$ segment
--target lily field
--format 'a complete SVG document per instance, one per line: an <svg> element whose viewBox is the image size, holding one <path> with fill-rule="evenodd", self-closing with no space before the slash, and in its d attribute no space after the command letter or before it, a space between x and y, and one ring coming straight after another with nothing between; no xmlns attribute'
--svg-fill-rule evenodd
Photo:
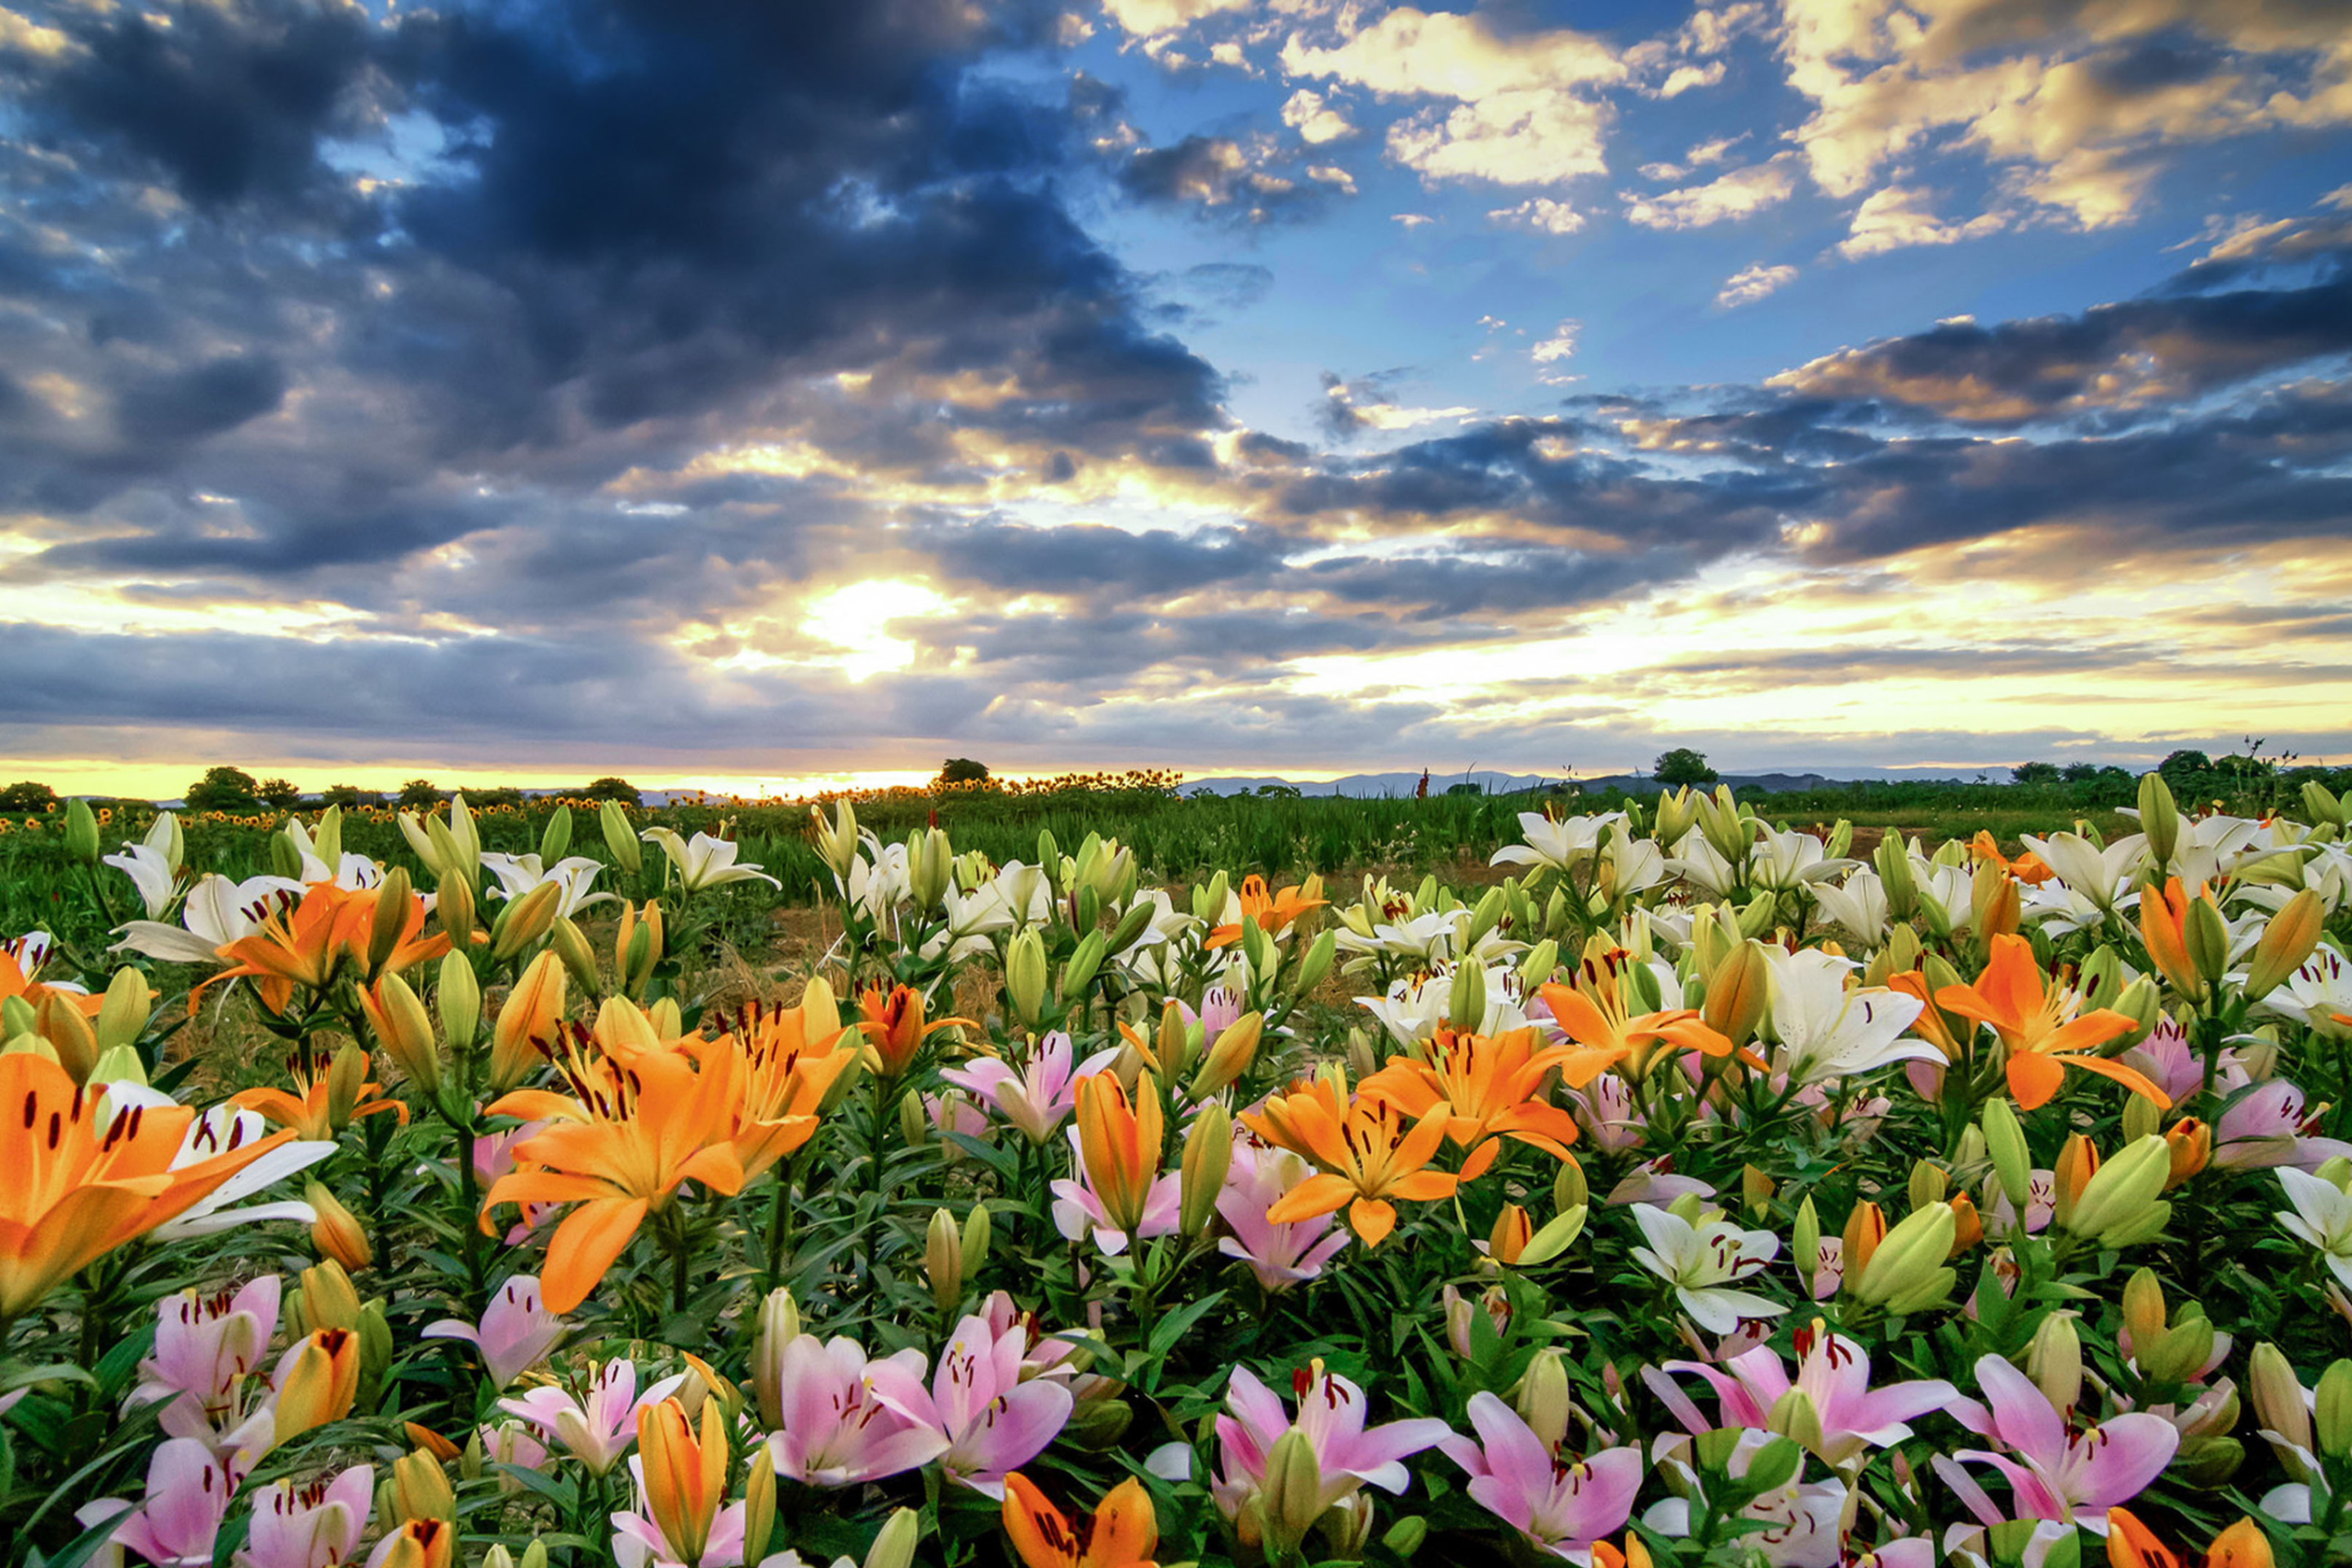
<svg viewBox="0 0 2352 1568"><path fill-rule="evenodd" d="M1813 1568L2311 1568L2352 1561L2352 810L2319 782L2261 803L2179 801L2154 773L2118 794L1751 800L1698 793L1378 801L1181 800L1165 774L1047 792L892 793L818 805L557 804L230 817L86 805L0 822L0 1560L31 1568L569 1568L1541 1563Z"/></svg>

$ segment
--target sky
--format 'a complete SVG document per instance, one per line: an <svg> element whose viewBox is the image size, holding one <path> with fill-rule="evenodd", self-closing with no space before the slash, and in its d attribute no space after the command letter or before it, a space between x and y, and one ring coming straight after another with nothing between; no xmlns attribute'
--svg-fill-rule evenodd
<svg viewBox="0 0 2352 1568"><path fill-rule="evenodd" d="M1725 768L1995 768L2025 760L2148 764L2179 746L2352 760L2352 10L2318 0L1809 0L1419 7L1365 0L519 1L424 6L310 0L0 0L0 774L160 798L215 763L326 783L634 781L746 788L926 774L958 755L1013 773L1135 766L1309 778L1365 770L1616 773L1686 744Z"/></svg>

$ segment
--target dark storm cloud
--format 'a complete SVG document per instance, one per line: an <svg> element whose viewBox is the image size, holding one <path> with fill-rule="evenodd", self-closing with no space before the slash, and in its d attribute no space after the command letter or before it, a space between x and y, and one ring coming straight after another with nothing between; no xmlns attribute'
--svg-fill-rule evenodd
<svg viewBox="0 0 2352 1568"><path fill-rule="evenodd" d="M117 398L116 423L125 441L136 444L184 442L217 435L276 409L284 397L288 378L281 363L266 355L226 356L182 371L145 378L125 388Z"/></svg>
<svg viewBox="0 0 2352 1568"><path fill-rule="evenodd" d="M1162 147L1139 149L1127 155L1115 175L1125 195L1143 204L1189 208L1205 216L1249 224L1307 216L1323 204L1328 188L1301 174L1281 174L1268 168L1266 152L1255 144L1230 137L1193 134Z"/></svg>
<svg viewBox="0 0 2352 1568"><path fill-rule="evenodd" d="M1167 600L1216 584L1261 583L1281 567L1286 546L1268 530L1216 529L1188 536L1160 529L1139 533L1098 524L1038 527L991 521L973 525L937 526L917 531L913 540L959 581L1011 592L1030 591L1051 594L1102 594Z"/></svg>

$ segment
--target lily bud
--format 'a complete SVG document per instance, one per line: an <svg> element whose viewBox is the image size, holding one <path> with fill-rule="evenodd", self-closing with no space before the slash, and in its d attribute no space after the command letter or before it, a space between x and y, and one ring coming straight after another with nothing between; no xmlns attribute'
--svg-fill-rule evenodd
<svg viewBox="0 0 2352 1568"><path fill-rule="evenodd" d="M454 1568L457 1533L454 1525L438 1518L405 1522L382 1541L368 1561L376 1568Z"/></svg>
<svg viewBox="0 0 2352 1568"><path fill-rule="evenodd" d="M442 1459L422 1447L394 1461L386 1487L389 1515L399 1522L431 1521L455 1521L457 1502Z"/></svg>
<svg viewBox="0 0 2352 1568"><path fill-rule="evenodd" d="M1924 1160L1915 1162L1908 1179L1906 1194L1911 1207L1915 1211L1943 1201L1948 1190L1948 1178L1944 1171Z"/></svg>
<svg viewBox="0 0 2352 1568"><path fill-rule="evenodd" d="M550 945L571 976L585 993L593 997L601 988L601 977L593 949L578 925L568 917L559 916L549 924Z"/></svg>
<svg viewBox="0 0 2352 1568"><path fill-rule="evenodd" d="M963 1279L960 1230L952 1215L946 1207L935 1209L926 1234L925 1269L934 1300L943 1313L951 1311L962 1297Z"/></svg>
<svg viewBox="0 0 2352 1568"><path fill-rule="evenodd" d="M2004 867L1993 860L1980 861L1972 876L1971 899L1974 925L1979 940L1989 944L1992 936L2016 934L2021 919L2021 905L2018 882Z"/></svg>
<svg viewBox="0 0 2352 1568"><path fill-rule="evenodd" d="M2250 1358L2251 1396L2261 1429L2277 1436L2293 1447L2315 1453L2310 1407L2305 1404L2305 1392L2291 1364L2274 1344L2265 1342L2255 1345Z"/></svg>
<svg viewBox="0 0 2352 1568"><path fill-rule="evenodd" d="M1849 1290L1853 1290L1874 1259L1875 1253L1888 1233L1883 1212L1874 1202L1858 1201L1850 1214L1842 1234L1842 1257L1843 1274Z"/></svg>
<svg viewBox="0 0 2352 1568"><path fill-rule="evenodd" d="M863 1559L862 1568L911 1568L920 1532L920 1518L913 1509L899 1508L890 1515ZM746 1561L754 1563L759 1560L747 1554Z"/></svg>
<svg viewBox="0 0 2352 1568"><path fill-rule="evenodd" d="M1022 1026L1034 1029L1040 1024L1046 989L1046 963L1042 939L1034 927L1022 931L1009 942L1004 963L1004 996L1008 1005Z"/></svg>
<svg viewBox="0 0 2352 1568"><path fill-rule="evenodd" d="M1887 1232L1856 1278L1850 1261L1846 1279L1854 1298L1864 1304L1884 1306L1890 1313L1906 1314L1943 1300L1958 1276L1943 1264L1951 1254L1958 1218L1948 1204L1933 1203L1912 1213Z"/></svg>
<svg viewBox="0 0 2352 1568"><path fill-rule="evenodd" d="M1741 1174L1742 1200L1746 1213L1751 1217L1763 1214L1777 1189L1776 1184L1769 1175L1752 1163L1744 1164Z"/></svg>
<svg viewBox="0 0 2352 1568"><path fill-rule="evenodd" d="M2159 870L2169 862L2179 841L2179 814L2172 794L2161 775L2152 772L2140 777L2137 805L2151 857Z"/></svg>
<svg viewBox="0 0 2352 1568"><path fill-rule="evenodd" d="M1197 1101L1219 1093L1250 1069L1261 1041L1265 1017L1259 1012L1245 1013L1223 1030L1206 1053L1192 1082L1191 1093Z"/></svg>
<svg viewBox="0 0 2352 1568"><path fill-rule="evenodd" d="M2053 1218L2062 1228L2072 1228L2070 1223L2080 1197L2100 1165L2100 1154L2086 1136L2078 1133L2070 1135L2061 1148L2053 1166Z"/></svg>
<svg viewBox="0 0 2352 1568"><path fill-rule="evenodd" d="M2161 1132L2161 1113L2155 1101L2144 1096L2135 1094L2129 1097L2120 1120L2121 1131L2125 1139L2129 1141Z"/></svg>
<svg viewBox="0 0 2352 1568"><path fill-rule="evenodd" d="M1305 1434L1294 1428L1284 1432L1267 1455L1261 1499L1266 1532L1285 1552L1294 1548L1314 1525L1322 1513L1320 1468L1312 1443Z"/></svg>
<svg viewBox="0 0 2352 1568"><path fill-rule="evenodd" d="M1552 1190L1556 1210L1564 1213L1571 1209L1586 1207L1590 1203L1589 1185L1580 1163L1572 1153L1563 1160L1554 1180Z"/></svg>
<svg viewBox="0 0 2352 1568"><path fill-rule="evenodd" d="M2326 908L2318 893L2307 887L2297 892L2267 923L2251 958L2244 994L2249 1002L2266 996L2305 962L2314 952L2324 927Z"/></svg>
<svg viewBox="0 0 2352 1568"><path fill-rule="evenodd" d="M2063 1414L2080 1404L2083 1364L2080 1342L2074 1312L2062 1310L2050 1313L2038 1328L2028 1352L2025 1372L2054 1408Z"/></svg>
<svg viewBox="0 0 2352 1568"><path fill-rule="evenodd" d="M2094 1241L2104 1249L2112 1249L2143 1240L2160 1233L2169 1217L2170 1205L2158 1200L2170 1172L2170 1151L2163 1138L2151 1136L2133 1142L2100 1167L2083 1188L2064 1226L2071 1233Z"/></svg>
<svg viewBox="0 0 2352 1568"><path fill-rule="evenodd" d="M68 993L50 991L36 1007L37 1031L53 1047L59 1062L78 1084L88 1084L100 1055L98 1038L89 1023L74 1004Z"/></svg>
<svg viewBox="0 0 2352 1568"><path fill-rule="evenodd" d="M323 1256L331 1258L348 1271L356 1271L373 1265L373 1248L363 1226L321 1182L312 1181L306 1189L305 1199L317 1214L310 1233L313 1243Z"/></svg>
<svg viewBox="0 0 2352 1568"><path fill-rule="evenodd" d="M1702 1014L1703 1021L1738 1046L1753 1039L1766 1015L1769 970L1759 943L1748 939L1728 952L1709 978Z"/></svg>
<svg viewBox="0 0 2352 1568"><path fill-rule="evenodd" d="M299 1302L289 1300L288 1314L290 1329L304 1335L324 1328L359 1329L362 1309L350 1277L339 1263L331 1258L301 1272Z"/></svg>
<svg viewBox="0 0 2352 1568"><path fill-rule="evenodd" d="M1766 1429L1771 1433L1790 1438L1810 1452L1820 1453L1825 1445L1825 1435L1817 1406L1801 1388L1790 1388L1779 1398L1767 1414Z"/></svg>
<svg viewBox="0 0 2352 1568"><path fill-rule="evenodd" d="M93 1030L100 1053L134 1044L144 1031L152 1012L152 996L143 976L136 969L127 967L117 972L108 985Z"/></svg>
<svg viewBox="0 0 2352 1568"><path fill-rule="evenodd" d="M770 1292L760 1306L751 1363L752 1381L763 1428L773 1430L782 1426L782 1365L784 1350L803 1331L796 1302L790 1289L781 1288Z"/></svg>
<svg viewBox="0 0 2352 1568"><path fill-rule="evenodd" d="M2031 1173L2030 1152L2013 1108L2004 1097L1989 1098L1982 1107L1979 1123L2001 1192L2021 1215L2030 1198Z"/></svg>
<svg viewBox="0 0 2352 1568"><path fill-rule="evenodd" d="M1406 1515L1394 1521L1381 1538L1384 1548L1404 1561L1412 1559L1424 1542L1428 1532L1428 1523L1425 1517L1419 1515Z"/></svg>
<svg viewBox="0 0 2352 1568"><path fill-rule="evenodd" d="M2273 1568L2275 1561L2268 1535L2247 1515L2221 1531L2209 1546L2205 1561L2208 1568Z"/></svg>
<svg viewBox="0 0 2352 1568"><path fill-rule="evenodd" d="M361 1342L359 1334L351 1329L330 1328L314 1331L292 1355L278 1386L272 1446L283 1445L296 1436L349 1415L356 1397L361 1369Z"/></svg>
<svg viewBox="0 0 2352 1568"><path fill-rule="evenodd" d="M442 873L438 881L435 914L454 949L463 951L470 946L476 926L476 910L473 889L463 874L453 868ZM384 907L380 896L378 906L380 911Z"/></svg>
<svg viewBox="0 0 2352 1568"><path fill-rule="evenodd" d="M1791 1241L1791 1258L1801 1276L1801 1287L1809 1294L1820 1265L1821 1234L1818 1214L1811 1195L1808 1194L1800 1205L1793 1225Z"/></svg>
<svg viewBox="0 0 2352 1568"><path fill-rule="evenodd" d="M1916 911L1919 904L1916 881L1910 863L1908 849L1900 833L1887 832L1874 850L1872 862L1879 876L1890 916L1899 932Z"/></svg>
<svg viewBox="0 0 2352 1568"><path fill-rule="evenodd" d="M642 864L642 847L621 802L607 799L599 809L599 824L603 837L617 866L633 878L640 874Z"/></svg>
<svg viewBox="0 0 2352 1568"><path fill-rule="evenodd" d="M1571 1416L1572 1397L1564 1352L1555 1346L1538 1352L1523 1377L1517 1401L1517 1412L1548 1450L1556 1449L1567 1435Z"/></svg>
<svg viewBox="0 0 2352 1568"><path fill-rule="evenodd" d="M533 944L547 932L556 916L563 889L558 882L544 882L521 898L509 902L495 921L492 931L492 957L502 963Z"/></svg>
<svg viewBox="0 0 2352 1568"><path fill-rule="evenodd" d="M2164 1134L2171 1160L2166 1191L2178 1187L2203 1171L2210 1161L2212 1138L2210 1125L2197 1118L2183 1118Z"/></svg>
<svg viewBox="0 0 2352 1568"><path fill-rule="evenodd" d="M1505 1203L1498 1214L1488 1237L1487 1256L1495 1261L1506 1265L1516 1265L1533 1235L1533 1226L1524 1208L1517 1204Z"/></svg>
<svg viewBox="0 0 2352 1568"><path fill-rule="evenodd" d="M489 1074L491 1090L501 1093L519 1085L535 1069L541 1059L533 1040L551 1039L566 1006L565 970L551 950L535 957L518 978L500 1010L495 1025Z"/></svg>
<svg viewBox="0 0 2352 1568"><path fill-rule="evenodd" d="M1096 930L1088 931L1076 946L1065 969L1060 988L1061 998L1066 1005L1079 998L1097 975L1106 954L1107 938L1103 931Z"/></svg>
<svg viewBox="0 0 2352 1568"><path fill-rule="evenodd" d="M1487 1004L1485 965L1474 956L1466 956L1455 963L1450 984L1447 1017L1450 1025L1457 1030L1475 1032L1484 1023Z"/></svg>
<svg viewBox="0 0 2352 1568"><path fill-rule="evenodd" d="M2211 1357L2217 1336L2211 1323L2200 1316L2184 1316L2181 1321L2151 1342L2143 1342L2135 1334L2136 1359L2147 1377L2164 1383L2182 1383L2200 1375Z"/></svg>
<svg viewBox="0 0 2352 1568"><path fill-rule="evenodd" d="M2339 1461L2352 1457L2352 1360L2338 1359L2324 1371L2315 1385L2313 1424L2319 1456Z"/></svg>
<svg viewBox="0 0 2352 1568"><path fill-rule="evenodd" d="M72 796L67 803L67 817L62 844L69 857L86 865L96 867L99 861L100 846L99 829L95 816L85 799Z"/></svg>
<svg viewBox="0 0 2352 1568"><path fill-rule="evenodd" d="M1539 1268L1559 1255L1581 1235L1590 1209L1580 1204L1564 1208L1532 1235L1521 1247L1517 1262L1523 1268Z"/></svg>
<svg viewBox="0 0 2352 1568"><path fill-rule="evenodd" d="M2347 816L2344 804L2324 785L2313 779L2303 784L2301 794L2307 813L2315 824L2325 824L2342 826L2347 825Z"/></svg>
<svg viewBox="0 0 2352 1568"><path fill-rule="evenodd" d="M374 1037L405 1079L429 1097L439 1083L439 1053L429 1016L415 994L397 973L385 973L373 987L361 993L362 1006Z"/></svg>
<svg viewBox="0 0 2352 1568"><path fill-rule="evenodd" d="M1230 1115L1222 1103L1213 1102L1202 1106L1185 1140L1181 1163L1181 1225L1183 1235L1194 1238L1203 1234L1215 1217L1216 1203L1229 1170L1234 1142Z"/></svg>

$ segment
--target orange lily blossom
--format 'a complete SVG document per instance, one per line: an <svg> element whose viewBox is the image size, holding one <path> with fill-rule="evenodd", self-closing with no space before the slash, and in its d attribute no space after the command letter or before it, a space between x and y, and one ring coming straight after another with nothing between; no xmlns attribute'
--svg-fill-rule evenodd
<svg viewBox="0 0 2352 1568"><path fill-rule="evenodd" d="M1911 1030L1937 1047L1949 1062L1958 1062L1968 1054L1965 1041L1954 1034L1942 1010L1937 1006L1932 986L1924 972L1916 969L1888 973L1886 983L1889 988L1916 998L1924 1005Z"/></svg>
<svg viewBox="0 0 2352 1568"><path fill-rule="evenodd" d="M94 1018L104 1005L104 997L39 984L28 974L12 943L0 942L0 1000L19 996L29 1005L38 1005L47 996L57 995L66 997L78 1012Z"/></svg>
<svg viewBox="0 0 2352 1568"><path fill-rule="evenodd" d="M1571 1088L1582 1088L1606 1068L1625 1061L1637 1078L1648 1070L1658 1040L1712 1057L1730 1056L1733 1047L1728 1037L1704 1022L1696 1008L1662 1009L1637 1016L1629 1016L1625 1000L1624 973L1637 960L1623 949L1585 957L1579 965L1574 984L1547 984L1538 993L1559 1026L1582 1048L1562 1061L1563 1078Z"/></svg>
<svg viewBox="0 0 2352 1568"><path fill-rule="evenodd" d="M115 1248L187 1211L290 1134L279 1132L175 1170L171 1169L196 1112L185 1106L133 1107L103 1116L103 1095L77 1085L61 1066L30 1051L0 1056L0 1325L22 1314L73 1274Z"/></svg>
<svg viewBox="0 0 2352 1568"><path fill-rule="evenodd" d="M366 1080L367 1058L355 1055L348 1059L359 1066L353 1072L341 1056L323 1061L306 1037L287 1062L296 1093L268 1086L244 1090L232 1097L232 1104L256 1111L274 1124L293 1131L299 1138L310 1141L332 1141L355 1119L391 1112L404 1125L408 1119L408 1106L396 1100L381 1098L382 1084Z"/></svg>
<svg viewBox="0 0 2352 1568"><path fill-rule="evenodd" d="M325 881L310 885L292 910L274 910L256 931L219 949L220 957L237 961L196 987L190 994L191 1013L196 1009L202 993L211 985L241 977L252 977L266 1005L275 1014L283 1014L296 985L320 991L331 984L347 955L364 966L368 955L379 889L352 890ZM421 937L425 913L421 897L413 894L398 943L382 971L395 972L448 951L446 936Z"/></svg>
<svg viewBox="0 0 2352 1568"><path fill-rule="evenodd" d="M1431 1062L1400 1055L1359 1086L1360 1094L1392 1103L1407 1115L1419 1118L1442 1102L1452 1109L1446 1129L1448 1139L1466 1152L1460 1178L1470 1181L1484 1173L1500 1151L1499 1138L1507 1136L1563 1159L1579 1132L1570 1113L1537 1097L1547 1073L1574 1054L1572 1047L1558 1046L1538 1050L1535 1030L1524 1027L1491 1037L1440 1027L1431 1044Z"/></svg>
<svg viewBox="0 0 2352 1568"><path fill-rule="evenodd" d="M703 1399L698 1434L680 1401L673 1397L637 1411L642 1479L648 1511L664 1541L681 1563L695 1563L702 1557L724 1500L730 1452L722 1402L715 1398Z"/></svg>
<svg viewBox="0 0 2352 1568"><path fill-rule="evenodd" d="M2185 1557L2164 1546L2152 1531L2126 1508L2116 1507L2108 1510L2107 1556L2112 1568L2185 1568ZM2267 1535L2247 1516L2221 1532L2210 1544L2203 1559L2205 1568L2273 1568L2274 1558Z"/></svg>
<svg viewBox="0 0 2352 1568"><path fill-rule="evenodd" d="M1132 1101L1113 1073L1097 1071L1076 1080L1076 1118L1085 1171L1112 1226L1133 1235L1140 1225L1162 1162L1164 1122L1156 1088L1150 1078L1139 1078L1137 1093Z"/></svg>
<svg viewBox="0 0 2352 1568"><path fill-rule="evenodd" d="M692 1181L730 1195L741 1190L744 1169L733 1145L743 1063L739 1048L708 1052L700 1067L681 1053L646 1053L625 1068L584 1049L584 1032L572 1026L561 1031L568 1055L556 1062L574 1093L531 1089L511 1091L488 1107L488 1114L554 1122L515 1148L520 1169L498 1180L487 1195L480 1219L486 1233L496 1234L490 1215L500 1205L578 1203L551 1238L542 1274L542 1300L551 1313L570 1312L594 1289L650 1214L665 1210L682 1183Z"/></svg>
<svg viewBox="0 0 2352 1568"><path fill-rule="evenodd" d="M2139 905L2139 924L2143 941L2153 964L2178 991L2193 1001L2201 998L2207 989L2188 950L2186 930L2189 908L2196 900L2210 900L2205 884L2200 881L2193 890L2185 889L2179 878L2168 878L2163 886L2144 889Z"/></svg>
<svg viewBox="0 0 2352 1568"><path fill-rule="evenodd" d="M700 1060L736 1050L743 1060L738 1126L733 1144L748 1180L757 1177L780 1159L802 1147L816 1131L818 1113L835 1082L858 1058L857 1047L843 1041L849 1031L840 1026L829 994L814 984L800 1006L786 1008L752 1002L741 1011L729 1033L711 1042L689 1037L687 1048Z"/></svg>
<svg viewBox="0 0 2352 1568"><path fill-rule="evenodd" d="M1129 1478L1108 1493L1092 1515L1066 1515L1017 1470L1006 1476L1001 1520L1024 1568L1156 1568L1151 1557L1158 1545L1157 1518L1149 1495L1136 1479Z"/></svg>
<svg viewBox="0 0 2352 1568"><path fill-rule="evenodd" d="M2002 854L1990 830L1980 830L1969 847L1973 860L1996 864L2019 881L2030 886L2039 886L2054 875L2053 869L2032 850L2023 851L2013 860Z"/></svg>
<svg viewBox="0 0 2352 1568"><path fill-rule="evenodd" d="M1264 877L1253 874L1244 879L1238 895L1244 921L1254 918L1269 936L1286 928L1300 916L1328 902L1323 898L1312 895L1307 886L1287 887L1270 895ZM1212 951L1241 941L1243 925L1240 921L1216 927L1204 945Z"/></svg>
<svg viewBox="0 0 2352 1568"><path fill-rule="evenodd" d="M865 1039L877 1053L885 1077L896 1077L909 1068L923 1040L933 1031L953 1026L978 1026L971 1020L954 1016L925 1023L926 1003L920 992L901 984L886 989L878 984L867 987L858 997Z"/></svg>
<svg viewBox="0 0 2352 1568"><path fill-rule="evenodd" d="M1343 1107L1332 1085L1320 1079L1268 1099L1258 1111L1243 1113L1242 1121L1264 1141L1302 1155L1320 1168L1270 1206L1265 1216L1269 1224L1288 1224L1348 1208L1349 1226L1368 1247L1378 1246L1394 1228L1397 1214L1390 1199L1426 1203L1453 1195L1461 1178L1426 1168L1445 1139L1453 1107L1440 1100L1414 1121L1392 1101L1360 1095Z"/></svg>
<svg viewBox="0 0 2352 1568"><path fill-rule="evenodd" d="M1974 985L1946 985L1937 994L1937 1004L1947 1011L1993 1026L2009 1053L2006 1069L2009 1085L2021 1108L2033 1110L2050 1101L2063 1085L2064 1068L2073 1065L2114 1079L2163 1109L2170 1105L2169 1096L2137 1071L2091 1053L2095 1047L2137 1026L2131 1017L2105 1007L2074 1016L2080 999L2069 987L2052 983L2040 968L2026 938L2006 935L1993 938L1991 960Z"/></svg>

